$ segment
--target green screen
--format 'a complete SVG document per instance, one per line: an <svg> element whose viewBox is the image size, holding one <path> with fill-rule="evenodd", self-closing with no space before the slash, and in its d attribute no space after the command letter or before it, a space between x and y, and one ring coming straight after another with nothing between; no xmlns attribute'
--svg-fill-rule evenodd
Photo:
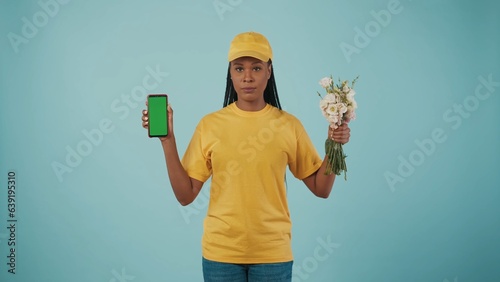
<svg viewBox="0 0 500 282"><path fill-rule="evenodd" d="M149 120L149 134L151 137L166 136L168 132L167 121L167 96L148 96Z"/></svg>

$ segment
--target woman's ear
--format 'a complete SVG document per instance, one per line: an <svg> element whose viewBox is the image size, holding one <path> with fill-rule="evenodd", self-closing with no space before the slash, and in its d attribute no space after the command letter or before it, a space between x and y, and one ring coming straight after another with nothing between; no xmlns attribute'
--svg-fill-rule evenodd
<svg viewBox="0 0 500 282"><path fill-rule="evenodd" d="M272 71L272 63L268 63L268 79L270 79Z"/></svg>

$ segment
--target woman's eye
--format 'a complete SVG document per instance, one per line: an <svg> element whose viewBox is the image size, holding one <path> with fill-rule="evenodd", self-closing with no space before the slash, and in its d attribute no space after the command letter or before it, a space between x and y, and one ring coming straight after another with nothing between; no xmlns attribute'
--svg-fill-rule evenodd
<svg viewBox="0 0 500 282"><path fill-rule="evenodd" d="M234 69L238 72L244 71L243 70L243 68L239 67L238 67Z"/></svg>
<svg viewBox="0 0 500 282"><path fill-rule="evenodd" d="M261 67L254 67L254 71L260 71L261 69Z"/></svg>

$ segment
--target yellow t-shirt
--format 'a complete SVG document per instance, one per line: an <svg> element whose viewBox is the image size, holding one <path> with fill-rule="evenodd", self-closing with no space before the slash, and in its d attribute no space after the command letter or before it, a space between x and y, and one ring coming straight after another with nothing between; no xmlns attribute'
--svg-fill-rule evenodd
<svg viewBox="0 0 500 282"><path fill-rule="evenodd" d="M291 247L291 221L286 197L285 176L287 164L295 178L302 179L314 173L321 165L322 161L300 121L290 114L268 104L264 109L254 112L242 111L233 103L218 111L207 115L198 124L183 158L182 163L189 176L204 183L212 175L209 206L204 223L204 232L202 240L202 254L207 259L215 261L233 263L268 263L289 261L293 259Z"/></svg>

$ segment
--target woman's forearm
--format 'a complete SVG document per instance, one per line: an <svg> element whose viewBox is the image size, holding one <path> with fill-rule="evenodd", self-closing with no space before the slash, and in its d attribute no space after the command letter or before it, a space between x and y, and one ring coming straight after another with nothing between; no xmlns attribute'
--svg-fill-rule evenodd
<svg viewBox="0 0 500 282"><path fill-rule="evenodd" d="M187 205L191 203L196 197L200 189L201 189L201 185L195 185L200 187L194 187L193 183L181 163L177 149L175 139L176 138L172 136L166 140L162 140L161 142L164 153L168 174L172 188L177 199L182 205Z"/></svg>
<svg viewBox="0 0 500 282"><path fill-rule="evenodd" d="M329 157L325 156L321 166L317 172L316 172L314 184L315 189L315 193L314 194L319 197L326 198L328 197L332 190L336 175L334 173L326 175L325 175L328 158Z"/></svg>

